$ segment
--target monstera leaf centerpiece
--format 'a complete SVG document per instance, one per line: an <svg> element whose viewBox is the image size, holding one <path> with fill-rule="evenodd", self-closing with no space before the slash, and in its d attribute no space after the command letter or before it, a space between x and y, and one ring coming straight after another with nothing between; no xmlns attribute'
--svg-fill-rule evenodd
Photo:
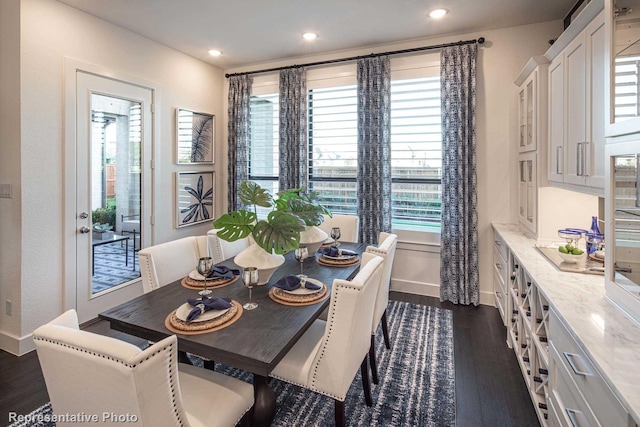
<svg viewBox="0 0 640 427"><path fill-rule="evenodd" d="M214 222L214 227L218 229L217 235L223 240L234 241L251 235L258 246L268 253L282 254L295 249L299 246L300 232L304 230L305 222L300 216L290 210L276 209L277 204L283 206L281 201L276 202L271 194L259 185L251 181L243 181L240 186L238 195L242 203L248 206L253 206L253 211L243 210L233 211L223 215ZM256 210L258 206L272 209L265 219L258 219Z"/></svg>

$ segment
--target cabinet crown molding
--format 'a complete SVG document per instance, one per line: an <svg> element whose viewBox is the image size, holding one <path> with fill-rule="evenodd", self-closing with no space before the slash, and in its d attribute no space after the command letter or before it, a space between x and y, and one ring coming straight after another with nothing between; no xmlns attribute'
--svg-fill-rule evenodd
<svg viewBox="0 0 640 427"><path fill-rule="evenodd" d="M545 56L536 56L531 58L523 68L517 77L513 82L519 87L534 70L537 66L548 64L549 62Z"/></svg>
<svg viewBox="0 0 640 427"><path fill-rule="evenodd" d="M591 0L587 5L571 24L564 31L556 40L554 44L550 47L544 55L548 61L552 61L564 49L604 8L604 0Z"/></svg>

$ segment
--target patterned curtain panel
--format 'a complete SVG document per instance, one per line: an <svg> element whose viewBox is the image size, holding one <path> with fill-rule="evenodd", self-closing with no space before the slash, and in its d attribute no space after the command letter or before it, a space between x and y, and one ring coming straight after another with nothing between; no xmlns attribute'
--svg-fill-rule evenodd
<svg viewBox="0 0 640 427"><path fill-rule="evenodd" d="M440 267L440 300L467 305L471 304L478 305L479 300L478 247L478 230L476 180L476 68L477 44L471 44L444 48L441 53L441 106L443 141L441 258Z"/></svg>
<svg viewBox="0 0 640 427"><path fill-rule="evenodd" d="M240 75L229 77L228 112L228 207L230 211L239 209L242 205L237 196L240 183L248 178L248 153L250 133L250 96L252 80L250 76L246 75Z"/></svg>
<svg viewBox="0 0 640 427"><path fill-rule="evenodd" d="M279 82L280 98L279 135L280 133L279 150L280 155L279 162L280 169L279 184L280 190L303 187L307 186L308 153L307 142L307 100L306 69L302 68L281 69Z"/></svg>
<svg viewBox="0 0 640 427"><path fill-rule="evenodd" d="M359 59L357 65L358 127L358 137L357 210L360 222L360 242L376 243L380 231L391 232L391 157L390 134L390 106L391 96L390 61L388 56Z"/></svg>

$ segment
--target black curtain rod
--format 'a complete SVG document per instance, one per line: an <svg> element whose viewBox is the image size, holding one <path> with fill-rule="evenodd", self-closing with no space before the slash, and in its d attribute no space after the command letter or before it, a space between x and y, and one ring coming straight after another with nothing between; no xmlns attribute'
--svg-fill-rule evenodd
<svg viewBox="0 0 640 427"><path fill-rule="evenodd" d="M484 37L479 37L481 38L471 40L461 41L443 44L427 46L387 52L377 53L372 53L368 55L363 55L315 62L309 63L278 67L253 71L225 74L226 79L233 76L256 74L271 72L294 68L316 66L350 61L354 61L365 58L376 57L387 55L392 55L416 52L428 50L441 49L446 47L473 44L482 44L486 41Z"/></svg>

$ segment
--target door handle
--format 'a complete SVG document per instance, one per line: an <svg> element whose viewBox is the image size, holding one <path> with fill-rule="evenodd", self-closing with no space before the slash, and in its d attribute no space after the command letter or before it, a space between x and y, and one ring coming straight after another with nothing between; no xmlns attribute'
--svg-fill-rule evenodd
<svg viewBox="0 0 640 427"><path fill-rule="evenodd" d="M590 376L591 374L590 372L582 371L578 369L575 363L574 358L579 358L580 356L576 354L567 352L563 352L563 354L565 358L576 375L585 376Z"/></svg>
<svg viewBox="0 0 640 427"><path fill-rule="evenodd" d="M556 174L560 175L562 173L560 169L561 160L563 153L563 148L562 146L558 146L556 149L557 153L556 158Z"/></svg>
<svg viewBox="0 0 640 427"><path fill-rule="evenodd" d="M590 162L589 157L590 159L589 153L588 146L590 143L589 141L585 141L582 145L583 153L582 157L583 165L582 170L583 176L590 176Z"/></svg>
<svg viewBox="0 0 640 427"><path fill-rule="evenodd" d="M90 232L91 230L91 229L85 226L84 226L79 229L79 230L81 234L85 234Z"/></svg>
<svg viewBox="0 0 640 427"><path fill-rule="evenodd" d="M576 415L581 413L581 412L574 409L566 408L565 409L565 410L572 425L572 427L579 427L580 425Z"/></svg>
<svg viewBox="0 0 640 427"><path fill-rule="evenodd" d="M79 214L79 218L82 219L86 219L88 218L88 214L87 212L83 212Z"/></svg>
<svg viewBox="0 0 640 427"><path fill-rule="evenodd" d="M583 172L582 169L583 164L582 159L582 142L578 142L577 144L576 153L576 175L581 177Z"/></svg>

